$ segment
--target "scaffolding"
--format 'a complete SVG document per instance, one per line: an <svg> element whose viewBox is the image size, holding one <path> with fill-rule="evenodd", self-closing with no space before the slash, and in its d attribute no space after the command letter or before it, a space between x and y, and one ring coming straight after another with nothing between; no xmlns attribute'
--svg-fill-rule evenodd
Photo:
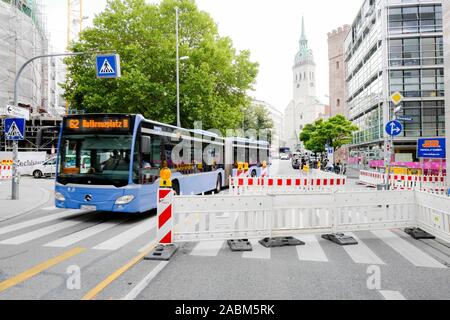
<svg viewBox="0 0 450 320"><path fill-rule="evenodd" d="M3 106L12 102L14 94L14 82L17 72L23 63L34 56L48 53L48 38L46 32L46 19L41 0L0 0L0 59L2 66L0 69L0 105ZM19 99L19 103L25 107L40 109L46 109L48 98L48 60L34 61L25 71L18 85Z"/></svg>
<svg viewBox="0 0 450 320"><path fill-rule="evenodd" d="M46 16L42 0L0 0L0 107L13 103L15 78L18 71L25 62L35 56L48 53L49 39L47 33ZM53 66L48 59L39 59L30 64L24 71L18 83L18 105L29 109L32 115L31 120L27 122L26 140L20 142L19 147L21 151L36 150L35 139L40 126L58 125L60 118L50 116L45 114L51 106L49 102L51 87L56 81L50 81L53 73ZM0 119L0 151L11 151L11 143L5 141L3 134L3 119ZM53 136L47 138L53 140Z"/></svg>

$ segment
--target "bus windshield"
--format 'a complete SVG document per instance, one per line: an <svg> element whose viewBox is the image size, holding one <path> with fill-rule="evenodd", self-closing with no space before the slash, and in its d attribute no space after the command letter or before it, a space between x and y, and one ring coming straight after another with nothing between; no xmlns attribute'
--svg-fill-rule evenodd
<svg viewBox="0 0 450 320"><path fill-rule="evenodd" d="M80 184L105 185L113 185L117 187L127 186L130 169L131 148L133 139L131 135L80 134L76 135L64 135L61 141L59 162L58 169L58 182L65 185L69 183Z"/></svg>

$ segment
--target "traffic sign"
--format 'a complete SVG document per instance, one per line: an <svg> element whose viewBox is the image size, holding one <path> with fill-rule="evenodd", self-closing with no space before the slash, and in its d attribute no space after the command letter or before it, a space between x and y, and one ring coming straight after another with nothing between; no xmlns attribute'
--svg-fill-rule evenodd
<svg viewBox="0 0 450 320"><path fill-rule="evenodd" d="M98 78L121 78L120 60L120 56L117 54L112 54L110 55L98 55L96 58L96 72Z"/></svg>
<svg viewBox="0 0 450 320"><path fill-rule="evenodd" d="M402 124L398 121L390 121L386 126L386 133L391 136L397 136L401 134L403 130L403 128Z"/></svg>
<svg viewBox="0 0 450 320"><path fill-rule="evenodd" d="M413 121L413 118L409 117L399 116L401 117L397 117L398 122L399 121L403 121L408 122Z"/></svg>
<svg viewBox="0 0 450 320"><path fill-rule="evenodd" d="M23 118L27 120L30 120L30 113L28 109L20 107L10 106L12 105L7 105L6 107L2 107L0 110L0 115L5 115L9 117L12 117Z"/></svg>
<svg viewBox="0 0 450 320"><path fill-rule="evenodd" d="M427 158L446 159L446 138L433 138L431 139L418 139L417 154L418 158Z"/></svg>
<svg viewBox="0 0 450 320"><path fill-rule="evenodd" d="M17 119L11 118L13 119L5 119L5 125L4 129L5 139L8 140L16 141L20 140L24 140L25 132L25 119L19 118L15 118Z"/></svg>
<svg viewBox="0 0 450 320"><path fill-rule="evenodd" d="M396 106L400 104L404 99L403 95L399 92L398 91L394 93L391 96L391 100L394 104Z"/></svg>

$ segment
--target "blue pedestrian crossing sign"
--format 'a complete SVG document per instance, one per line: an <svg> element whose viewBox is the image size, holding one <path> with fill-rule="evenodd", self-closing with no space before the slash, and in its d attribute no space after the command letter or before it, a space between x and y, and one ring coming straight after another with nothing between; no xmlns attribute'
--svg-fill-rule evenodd
<svg viewBox="0 0 450 320"><path fill-rule="evenodd" d="M100 55L96 56L96 72L98 78L121 78L120 61L120 56L117 54L112 54L110 55Z"/></svg>
<svg viewBox="0 0 450 320"><path fill-rule="evenodd" d="M4 129L5 139L14 141L23 140L25 139L25 119L17 118L15 119L5 119L5 124Z"/></svg>
<svg viewBox="0 0 450 320"><path fill-rule="evenodd" d="M400 135L403 131L403 127L401 123L398 121L390 121L386 126L386 131L388 135L392 136L396 136Z"/></svg>

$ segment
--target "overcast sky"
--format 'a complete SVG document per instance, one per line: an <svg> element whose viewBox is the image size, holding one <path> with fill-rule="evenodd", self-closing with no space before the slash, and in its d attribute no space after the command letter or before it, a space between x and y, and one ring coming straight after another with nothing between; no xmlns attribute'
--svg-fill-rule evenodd
<svg viewBox="0 0 450 320"><path fill-rule="evenodd" d="M306 33L310 42L310 46L313 50L317 67L317 92L321 100L327 103L325 96L328 92L328 66L327 33L344 24L351 24L364 0L319 0L315 1L307 0L196 0L198 7L210 14L219 27L219 31L222 36L230 36L233 40L235 47L240 50L249 49L252 54L252 60L259 62L260 66L255 91L250 94L258 99L267 101L282 112L292 98L292 67L295 55L298 50L298 43L301 33L301 18L304 13L306 26ZM51 35L51 40L54 50L60 51L66 48L67 27L67 0L44 0L48 16L48 28ZM91 25L93 17L104 9L107 0L84 0L84 15L90 17L85 26Z"/></svg>

